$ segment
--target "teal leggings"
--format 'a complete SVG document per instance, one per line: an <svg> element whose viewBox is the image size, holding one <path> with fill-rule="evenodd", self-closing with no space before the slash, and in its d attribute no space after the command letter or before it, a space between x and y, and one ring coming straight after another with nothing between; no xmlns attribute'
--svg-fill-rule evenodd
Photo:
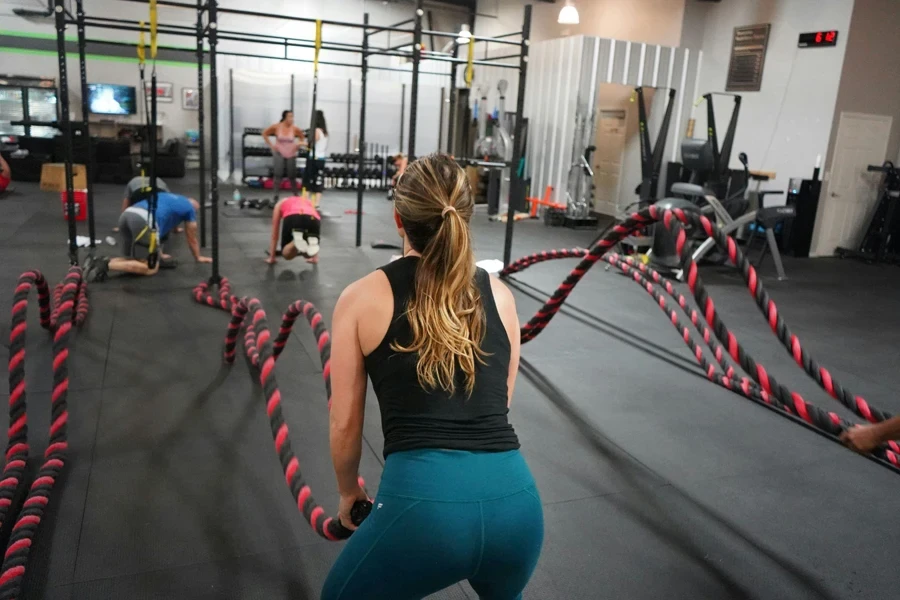
<svg viewBox="0 0 900 600"><path fill-rule="evenodd" d="M537 563L543 540L543 515L541 503L528 467L519 452L484 453L438 450L417 450L389 454L372 513L352 536L327 577L321 600L418 600L466 579L482 600L518 600Z"/></svg>

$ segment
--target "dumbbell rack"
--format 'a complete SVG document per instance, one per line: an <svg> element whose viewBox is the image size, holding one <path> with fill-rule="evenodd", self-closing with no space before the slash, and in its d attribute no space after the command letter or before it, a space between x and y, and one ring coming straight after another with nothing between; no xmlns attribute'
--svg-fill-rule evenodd
<svg viewBox="0 0 900 600"><path fill-rule="evenodd" d="M356 189L360 178L359 167L359 153L332 153L327 160L323 175L326 189L349 190ZM393 164L392 158L387 155L388 147L372 144L365 149L364 165L368 165L363 172L362 179L365 189L370 190L384 191L388 189L392 178L396 170Z"/></svg>
<svg viewBox="0 0 900 600"><path fill-rule="evenodd" d="M273 167L271 163L272 151L262 138L262 134L263 130L259 128L244 128L241 138L241 163L242 183L246 184L248 179L252 177L271 177L273 173ZM270 159L263 173L261 166L257 169L259 172L248 173L246 158L265 158ZM298 154L298 159L303 159L302 165L298 165L296 176L302 180L305 163L308 152L304 150ZM259 140L255 144L252 138L258 138ZM248 138L252 141L248 144Z"/></svg>

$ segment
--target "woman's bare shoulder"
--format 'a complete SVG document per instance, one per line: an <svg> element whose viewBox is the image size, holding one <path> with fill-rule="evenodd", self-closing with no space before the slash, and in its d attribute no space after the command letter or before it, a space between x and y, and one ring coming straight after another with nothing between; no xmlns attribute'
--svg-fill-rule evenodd
<svg viewBox="0 0 900 600"><path fill-rule="evenodd" d="M376 305L383 301L385 295L391 297L391 287L386 275L380 270L376 270L348 285L343 291L341 295L341 301L344 303L349 303L358 308L365 308L369 306Z"/></svg>

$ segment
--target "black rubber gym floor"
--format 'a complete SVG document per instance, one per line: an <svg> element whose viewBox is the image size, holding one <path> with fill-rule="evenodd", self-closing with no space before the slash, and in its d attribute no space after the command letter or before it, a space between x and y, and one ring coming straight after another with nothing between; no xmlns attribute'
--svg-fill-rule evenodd
<svg viewBox="0 0 900 600"><path fill-rule="evenodd" d="M677 334L646 293L632 281L596 266L576 288L565 308L536 340L523 347L523 364L511 415L545 503L546 535L542 558L524 597L532 599L723 599L890 598L898 596L896 499L899 476L782 417L706 381ZM121 278L90 286L91 314L71 346L69 458L34 544L23 598L78 599L315 598L341 545L319 539L295 508L275 454L261 396L243 360L225 368L220 357L228 316L191 300L191 288L209 275L208 265L195 265L179 235L170 246L182 266L149 279ZM787 321L812 355L848 387L886 410L899 411L896 342L900 326L898 269L831 260L786 261L789 282L776 282L764 267L763 280ZM381 237L393 241L389 204L379 192L366 197L363 249L354 248L354 194L326 193L321 262L316 269L302 262L263 264L270 215L223 208L220 268L239 294L258 295L273 317L298 297L313 301L328 319L342 287L390 259L392 252L372 250L368 243ZM316 497L330 513L337 504L328 449L325 398L313 335L299 322L277 370L295 449ZM0 310L9 316L15 279L23 270L39 267L53 284L66 272L66 231L56 194L40 192L35 184L17 184L18 191L0 201ZM785 383L820 406L847 414L796 367L771 333L736 271L702 269L720 313L752 355ZM50 341L31 306L28 348L29 417L33 457L43 450L49 417ZM525 322L563 279L575 261L553 261L516 275L520 317ZM587 243L593 235L526 222L517 224L514 256ZM374 398L369 399L362 473L374 489L380 473L382 437ZM96 205L99 237L106 237L117 219L121 186L98 185ZM500 258L504 227L478 215L474 225L479 258ZM432 598L476 598L464 584ZM175 190L191 193L197 189L184 180ZM9 340L9 322L4 316L0 336ZM7 364L6 341L0 359Z"/></svg>

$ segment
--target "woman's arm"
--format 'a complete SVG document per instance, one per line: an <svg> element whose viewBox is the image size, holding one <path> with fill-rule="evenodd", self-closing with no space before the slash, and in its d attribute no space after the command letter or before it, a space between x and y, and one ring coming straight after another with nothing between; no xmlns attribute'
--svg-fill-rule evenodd
<svg viewBox="0 0 900 600"><path fill-rule="evenodd" d="M276 146L270 141L270 137L276 135L277 131L277 123L266 128L261 134L266 144L274 151Z"/></svg>
<svg viewBox="0 0 900 600"><path fill-rule="evenodd" d="M511 404L519 366L521 341L520 334L520 327L514 297L508 287L496 277L491 276L491 284L496 306L503 322L508 337L510 341L510 359L508 375L508 408Z"/></svg>
<svg viewBox="0 0 900 600"><path fill-rule="evenodd" d="M367 384L363 353L360 346L358 326L359 302L364 296L362 286L357 282L348 287L341 295L334 310L332 326L331 369L332 395L330 417L330 443L332 458L341 498L341 507L352 507L353 501L365 498L365 494L361 489L358 482L359 475L358 471L362 448L362 434ZM350 520L342 519L346 527Z"/></svg>
<svg viewBox="0 0 900 600"><path fill-rule="evenodd" d="M271 236L268 256L266 260L269 264L275 264L276 260L276 256L275 253L280 232L281 210L282 204L285 200L280 200L274 207L272 221Z"/></svg>

